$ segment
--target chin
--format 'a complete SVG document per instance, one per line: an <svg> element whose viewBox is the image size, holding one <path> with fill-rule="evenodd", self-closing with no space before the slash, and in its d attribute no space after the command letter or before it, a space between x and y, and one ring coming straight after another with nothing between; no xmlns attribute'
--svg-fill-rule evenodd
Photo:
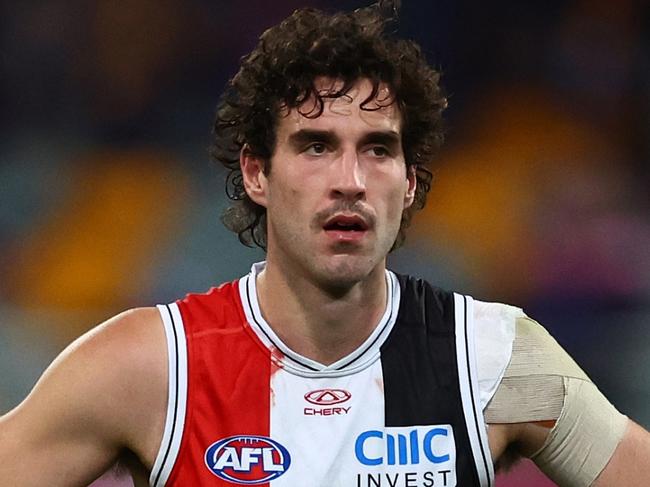
<svg viewBox="0 0 650 487"><path fill-rule="evenodd" d="M336 255L329 258L328 260L318 271L321 282L327 287L334 288L347 289L364 280L376 269L378 263L368 256Z"/></svg>

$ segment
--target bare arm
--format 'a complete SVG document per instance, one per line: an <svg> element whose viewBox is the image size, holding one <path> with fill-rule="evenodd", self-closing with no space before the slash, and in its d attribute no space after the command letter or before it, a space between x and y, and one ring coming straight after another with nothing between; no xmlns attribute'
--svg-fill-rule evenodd
<svg viewBox="0 0 650 487"><path fill-rule="evenodd" d="M112 465L125 449L133 450L140 457L151 457L158 423L164 423L166 375L164 333L155 309L142 309L121 314L96 328L73 343L48 368L28 397L16 408L0 418L0 477L3 485L38 486L86 486Z"/></svg>
<svg viewBox="0 0 650 487"><path fill-rule="evenodd" d="M650 485L650 433L630 420L624 437L616 449L612 458L594 483L593 487L614 487L618 486L635 487L642 487Z"/></svg>

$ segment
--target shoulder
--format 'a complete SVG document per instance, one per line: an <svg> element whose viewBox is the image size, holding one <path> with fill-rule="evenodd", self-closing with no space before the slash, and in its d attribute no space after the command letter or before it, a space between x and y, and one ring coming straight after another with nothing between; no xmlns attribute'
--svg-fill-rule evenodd
<svg viewBox="0 0 650 487"><path fill-rule="evenodd" d="M203 293L190 293L177 302L185 327L190 326L194 329L222 323L227 323L242 313L242 299L253 300L252 291L247 279L243 278L235 281L224 283L217 287L214 287ZM171 321L173 318L173 307L168 306L164 313L169 315Z"/></svg>
<svg viewBox="0 0 650 487"><path fill-rule="evenodd" d="M83 369L88 376L106 379L108 385L115 383L125 384L129 382L146 381L165 371L165 335L160 314L156 307L134 309L123 312L98 325L74 341L55 361L52 365L72 369Z"/></svg>
<svg viewBox="0 0 650 487"><path fill-rule="evenodd" d="M401 290L401 302L402 306L431 307L436 308L443 314L450 314L459 303L466 304L471 315L476 329L489 334L490 332L498 334L504 331L511 331L514 337L514 323L517 318L525 317L523 309L503 303L480 301L464 294L436 286L424 279L394 272Z"/></svg>
<svg viewBox="0 0 650 487"><path fill-rule="evenodd" d="M520 376L528 377L532 374L548 374L558 377L565 375L588 380L586 375L541 324L528 316L519 308L505 304L474 301L474 333L476 346L477 368L482 406L485 408L503 382L504 376L509 378Z"/></svg>
<svg viewBox="0 0 650 487"><path fill-rule="evenodd" d="M472 300L473 333L475 342L477 375L479 387L481 407L485 408L495 393L504 375L506 369L512 358L513 347L516 335L517 321L527 318L522 309L508 304Z"/></svg>
<svg viewBox="0 0 650 487"><path fill-rule="evenodd" d="M401 289L400 306L401 315L409 320L430 322L442 320L448 329L460 316L456 311L459 305L464 308L461 314L470 318L468 334L471 344L470 354L475 364L481 408L485 408L495 393L499 385L512 356L513 346L516 334L517 321L527 318L522 309L507 304L492 302L485 302L431 285L428 281L407 275L396 274Z"/></svg>
<svg viewBox="0 0 650 487"><path fill-rule="evenodd" d="M63 366L74 372L81 372L86 376L84 380L88 389L98 394L100 404L91 405L100 409L102 414L110 415L115 428L123 434L125 444L131 444L142 436L142 426L152 426L152 418L163 418L166 407L167 385L167 348L164 328L159 310L153 307L128 310L106 321L79 338L62 355L62 362L68 362Z"/></svg>
<svg viewBox="0 0 650 487"><path fill-rule="evenodd" d="M141 308L123 312L95 327L71 343L50 365L26 400L17 409L17 414L29 417L42 417L46 420L57 413L72 422L82 419L87 427L95 430L98 437L106 438L116 445L130 446L133 441L132 432L144 420L149 425L153 416L152 412L161 409L163 416L166 403L167 376L165 336L159 312L156 308Z"/></svg>
<svg viewBox="0 0 650 487"><path fill-rule="evenodd" d="M165 334L158 311L154 308L143 308L122 313L97 326L70 344L46 370L26 399L16 408L0 418L0 475L4 478L34 478L30 485L42 485L46 474L40 471L30 471L26 465L46 457L53 468L47 470L56 478L69 478L70 484L87 485L86 480L95 477L112 464L125 449L132 450L144 463L150 463L159 443L165 419L167 400L167 379ZM11 462L12 454L25 460L19 463Z"/></svg>

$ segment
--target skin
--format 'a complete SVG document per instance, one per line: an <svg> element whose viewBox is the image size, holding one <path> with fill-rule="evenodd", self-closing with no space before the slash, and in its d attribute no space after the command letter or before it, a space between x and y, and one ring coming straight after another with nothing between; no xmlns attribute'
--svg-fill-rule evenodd
<svg viewBox="0 0 650 487"><path fill-rule="evenodd" d="M276 149L271 159L271 170L267 176L263 170L265 163L244 150L241 162L246 190L255 202L267 208L268 224L267 267L259 276L258 291L261 308L268 322L276 324L274 331L295 351L322 363L331 363L355 350L371 333L385 308L386 294L384 271L386 256L396 238L402 212L413 203L416 182L414 173L406 169L400 137L401 117L393 105L374 111L363 110L359 105L372 90L368 81L358 84L347 96L326 102L323 114L316 119L304 117L296 109L284 114L278 126ZM359 214L370 227L361 240L351 242L326 235L322 225L333 216ZM321 80L319 88L326 90L337 88L328 80Z"/></svg>
<svg viewBox="0 0 650 487"><path fill-rule="evenodd" d="M0 485L23 486L86 486L110 467L119 459L129 465L138 485L146 485L146 473L153 465L162 436L167 402L167 364L165 338L162 322L155 307L125 312L97 327L74 342L50 365L27 398L16 408L0 418Z"/></svg>
<svg viewBox="0 0 650 487"><path fill-rule="evenodd" d="M258 279L258 297L265 317L285 343L297 352L327 365L349 354L368 337L387 304L384 277L385 259L397 233L401 212L413 202L415 175L407 170L400 142L401 116L394 106L368 113L359 109L359 101L365 99L369 89L368 82L359 82L348 99L326 104L323 116L310 120L291 110L280 118L271 171L263 172L264 163L244 148L241 161L247 191L253 200L268 208L268 244L267 267ZM2 485L37 486L86 486L118 460L128 466L137 486L145 485L162 439L167 403L167 364L165 334L156 308L143 308L123 313L92 330L69 346L46 371L24 403L0 418L0 477ZM649 485L650 473L650 434L630 421L625 437L594 485L600 487ZM518 454L530 455L542 446L549 430L547 424L489 424L488 438L493 459L498 460L507 449L514 447ZM324 231L323 223L340 213L361 215L369 225L359 238L351 239ZM333 85L330 80L320 80L324 89ZM386 134L397 134L397 143Z"/></svg>

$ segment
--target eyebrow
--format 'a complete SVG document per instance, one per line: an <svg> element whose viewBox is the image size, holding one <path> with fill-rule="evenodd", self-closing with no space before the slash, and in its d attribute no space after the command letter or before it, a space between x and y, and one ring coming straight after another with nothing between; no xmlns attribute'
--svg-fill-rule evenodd
<svg viewBox="0 0 650 487"><path fill-rule="evenodd" d="M334 132L327 130L301 129L291 134L288 138L289 144L296 148L301 148L309 143L320 142L330 145L336 145L340 143L340 139ZM401 142L401 137L398 132L391 130L385 131L374 131L364 134L360 141L360 145L371 144L380 144L392 148L396 148L400 146Z"/></svg>
<svg viewBox="0 0 650 487"><path fill-rule="evenodd" d="M340 140L333 132L324 130L302 129L291 134L288 138L288 142L295 148L301 148L306 145L313 142L320 142L331 145L337 144Z"/></svg>
<svg viewBox="0 0 650 487"><path fill-rule="evenodd" d="M400 134L392 130L386 131L376 131L370 132L364 135L361 140L361 145L370 144L377 144L384 145L392 149L395 149L399 147L401 143L401 138Z"/></svg>

